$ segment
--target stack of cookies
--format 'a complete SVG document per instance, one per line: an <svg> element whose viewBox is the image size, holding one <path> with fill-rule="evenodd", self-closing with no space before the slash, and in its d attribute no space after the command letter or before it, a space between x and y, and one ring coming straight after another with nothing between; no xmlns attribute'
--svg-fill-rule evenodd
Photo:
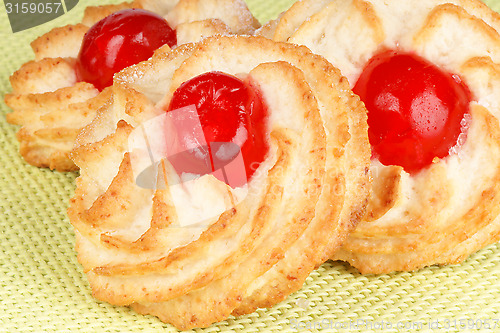
<svg viewBox="0 0 500 333"><path fill-rule="evenodd" d="M189 0L137 0L131 3L87 8L82 23L57 28L31 42L35 57L11 76L12 92L4 98L13 111L7 121L19 126L20 155L31 165L59 170L80 172L68 213L76 235L76 251L96 298L113 304L130 306L140 313L154 315L180 329L201 327L276 304L300 288L311 272L329 259L347 261L365 274L415 270L429 265L458 263L485 246L500 240L500 16L478 0L427 0L418 2L370 0L300 0L276 19L260 26L242 0L207 1Z"/></svg>

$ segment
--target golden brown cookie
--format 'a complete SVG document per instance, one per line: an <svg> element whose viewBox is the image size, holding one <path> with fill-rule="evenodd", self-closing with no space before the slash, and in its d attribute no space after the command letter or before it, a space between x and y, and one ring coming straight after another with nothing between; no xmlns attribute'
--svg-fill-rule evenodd
<svg viewBox="0 0 500 333"><path fill-rule="evenodd" d="M94 118L96 110L109 98L109 94L105 88L101 94L92 83L78 82L75 72L75 63L84 35L93 24L116 11L129 8L142 8L163 16L176 31L178 44L197 41L205 36L234 33L251 34L259 25L242 0L207 1L191 0L137 0L132 2L115 5L109 5L86 8L82 23L56 28L33 41L31 45L36 59L25 64L11 76L12 93L5 95L5 101L14 111L6 116L10 123L21 126L17 136L20 143L20 153L28 163L40 167L47 167L61 171L69 171L78 169L68 157L78 132Z"/></svg>
<svg viewBox="0 0 500 333"><path fill-rule="evenodd" d="M181 329L204 327L233 315L241 315L276 304L301 287L308 275L335 251L364 214L369 193L369 150L365 109L336 68L305 48L257 37L210 37L198 44L186 44L173 50L159 49L150 60L126 69L115 76L112 101L102 108L94 121L81 132L72 156L81 173L69 211L70 220L75 228L77 256L87 275L95 298L118 305L129 305L140 313L151 314ZM267 109L265 141L270 145L268 154L245 186L231 187L210 174L183 181L185 173L177 177L170 159L162 159L156 180L167 180L168 186L149 189L138 186L138 170L151 163L148 154L155 150L152 142L163 142L167 132L158 118L163 116L177 88L203 73L223 72L249 81L258 91ZM134 148L143 132L151 134L149 153L140 153ZM202 224L185 223L192 218L205 220Z"/></svg>
<svg viewBox="0 0 500 333"><path fill-rule="evenodd" d="M472 253L500 239L500 130L498 121L500 114L500 16L478 0L464 0L384 1L380 0L312 1L299 1L277 21L262 29L261 33L277 40L306 45L314 52L324 56L342 71L353 87L370 59L383 49L395 49L421 56L445 71L458 75L468 87L473 97L470 103L470 119L465 119L468 126L466 136L460 138L447 157L436 158L431 165L418 172L406 172L401 166L381 164L376 156L372 160L371 169L373 188L367 212L363 220L341 250L333 254L333 258L347 261L364 273L377 273L414 270L428 265L458 263L464 260Z"/></svg>

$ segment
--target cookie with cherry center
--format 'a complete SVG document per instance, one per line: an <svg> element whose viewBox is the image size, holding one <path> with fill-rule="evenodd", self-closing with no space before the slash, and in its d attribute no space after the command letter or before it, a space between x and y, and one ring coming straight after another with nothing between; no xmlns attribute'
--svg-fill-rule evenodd
<svg viewBox="0 0 500 333"><path fill-rule="evenodd" d="M347 261L364 273L385 273L393 271L409 271L436 264L450 264L462 262L471 254L500 239L500 127L500 100L500 15L478 0L426 0L415 2L374 0L320 1L305 0L296 3L276 20L263 27L258 33L273 39L304 45L327 59L348 78L350 85L366 105L368 113L369 137L372 150L371 166L372 192L366 215L340 251L332 254L332 258Z"/></svg>
<svg viewBox="0 0 500 333"><path fill-rule="evenodd" d="M115 305L127 305L141 313L154 315L180 329L202 327L277 304L302 286L309 274L326 260L354 228L364 214L369 193L369 172L370 154L366 110L358 97L350 90L346 79L326 60L303 47L253 36L219 36L208 38L197 44L184 44L172 50L162 46L149 60L127 68L116 75L112 87L113 99L81 133L71 156L81 171L68 213L76 235L76 250L95 297Z"/></svg>
<svg viewBox="0 0 500 333"><path fill-rule="evenodd" d="M156 49L164 45L173 48L180 44L197 41L204 37L219 34L252 34L259 24L242 0L207 1L169 0L137 0L129 3L87 7L81 23L58 27L39 37L31 43L36 58L22 65L11 77L12 92L5 96L5 102L13 111L6 116L9 123L21 126L17 134L20 145L20 154L28 163L38 167L45 167L61 171L77 170L76 165L70 160L69 155L79 131L93 119L98 109L108 102L110 94L107 88L112 84L113 75L124 68L148 59Z"/></svg>

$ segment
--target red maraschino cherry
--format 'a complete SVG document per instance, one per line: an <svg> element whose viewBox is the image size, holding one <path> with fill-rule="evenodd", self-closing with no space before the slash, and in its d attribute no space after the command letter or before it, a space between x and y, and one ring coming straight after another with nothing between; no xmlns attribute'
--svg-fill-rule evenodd
<svg viewBox="0 0 500 333"><path fill-rule="evenodd" d="M219 72L209 72L195 77L185 82L174 92L168 111L176 110L191 105L195 105L209 150L198 149L191 157L194 170L196 165L210 164L208 168L214 171L221 162L215 160L217 155L220 160L221 152L213 151L209 143L231 143L240 148L246 173L246 179L250 180L259 165L265 158L269 148L266 142L266 130L265 119L267 112L261 97L257 92L256 88L234 76ZM200 141L192 137L194 133L181 133L180 139L188 150L192 142ZM222 157L228 161L236 156L226 156ZM180 172L196 172L191 170L176 170ZM230 154L236 155L240 152L233 150ZM227 148L223 155L228 155Z"/></svg>
<svg viewBox="0 0 500 333"><path fill-rule="evenodd" d="M84 37L77 60L76 69L78 80L92 83L97 89L101 90L112 84L113 75L122 69L150 58L156 49L167 43L171 47L177 43L176 33L169 25L165 19L154 13L140 9L126 9L114 13L101 20L91 27Z"/></svg>
<svg viewBox="0 0 500 333"><path fill-rule="evenodd" d="M457 75L449 74L420 56L414 54L391 50L375 55L367 64L353 89L365 104L368 112L369 137L374 157L378 158L383 165L401 165L407 172L414 173L430 165L434 158L443 158L449 155L450 149L456 145L460 134L464 131L464 118L469 112L469 106L472 97L470 91Z"/></svg>

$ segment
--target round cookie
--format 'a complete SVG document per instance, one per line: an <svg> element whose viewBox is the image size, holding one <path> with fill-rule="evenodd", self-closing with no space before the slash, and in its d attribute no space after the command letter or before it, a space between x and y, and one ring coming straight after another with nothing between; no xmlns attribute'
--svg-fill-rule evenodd
<svg viewBox="0 0 500 333"><path fill-rule="evenodd" d="M242 315L263 307L271 307L301 287L310 272L325 261L342 243L364 214L369 193L369 147L367 134L366 111L337 69L323 58L304 48L259 37L228 36L207 38L198 44L186 44L173 50L159 49L150 60L128 68L116 75L113 87L113 100L102 108L93 122L82 131L72 156L81 173L69 211L70 220L75 228L78 257L87 275L95 297L113 304L129 305L139 312L153 315L181 329L204 327L233 315ZM168 157L161 160L156 183L167 180L168 186L142 188L137 185L137 170L143 170L150 162L150 154L137 152L136 134L149 136L149 152L170 133L158 118L164 116L175 90L203 73L223 72L251 82L267 109L265 141L269 143L269 153L245 186L231 187L209 174L183 181L185 174L177 176ZM202 224L184 224L187 212L204 220ZM214 207L223 207L217 213Z"/></svg>
<svg viewBox="0 0 500 333"><path fill-rule="evenodd" d="M56 28L30 43L35 55L35 60L26 63L11 76L12 93L5 95L5 101L14 111L6 116L9 123L22 126L16 136L20 142L20 153L27 162L38 167L46 167L60 171L78 170L68 155L81 128L88 124L94 118L96 110L111 96L106 88L100 93L92 83L78 82L75 72L75 63L85 34L96 22L117 11L132 8L141 8L165 17L171 27L176 30L177 44L197 41L206 36L235 33L251 34L259 25L242 0L207 1L191 0L138 0L128 3L91 7L86 8L82 23Z"/></svg>
<svg viewBox="0 0 500 333"><path fill-rule="evenodd" d="M419 172L406 172L401 166L381 164L376 157L372 158L371 169L373 189L365 217L340 251L333 254L333 258L347 261L364 273L379 273L414 270L428 265L459 263L476 251L500 239L500 130L498 121L500 114L500 16L478 0L466 0L384 1L380 0L312 1L307 0L298 2L278 19L261 30L261 34L277 40L306 45L315 53L322 55L340 69L353 87L371 58L387 48L419 55L449 73L458 75L468 87L473 97L469 105L470 119L465 118L468 128L447 157L437 158L430 165Z"/></svg>

